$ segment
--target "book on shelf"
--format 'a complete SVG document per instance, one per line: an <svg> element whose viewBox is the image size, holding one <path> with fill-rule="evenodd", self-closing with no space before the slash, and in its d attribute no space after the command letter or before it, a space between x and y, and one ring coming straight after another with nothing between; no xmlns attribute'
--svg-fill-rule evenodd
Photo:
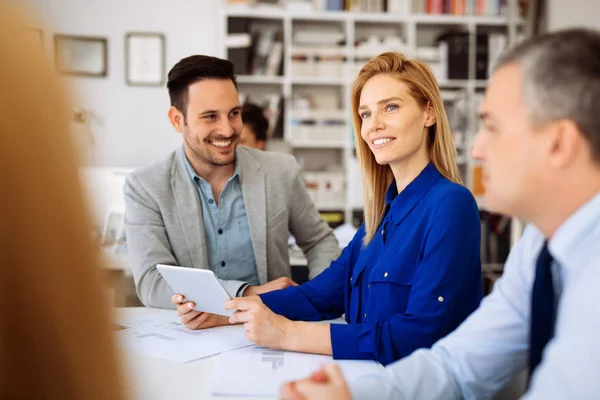
<svg viewBox="0 0 600 400"><path fill-rule="evenodd" d="M338 12L344 11L355 12L380 13L408 14L457 15L496 16L507 16L507 0L388 0L275 0L269 1L247 0L226 0L233 5L245 4L249 6L266 6L280 9L284 8L293 12L325 11ZM529 0L519 0L518 5L518 15L526 17Z"/></svg>
<svg viewBox="0 0 600 400"><path fill-rule="evenodd" d="M228 33L226 38L227 54L228 59L234 63L235 71L236 75L258 75L281 76L283 72L283 56L284 50L283 45L282 28L279 26L267 26L260 29L255 29L250 18L242 18L234 17L228 19Z"/></svg>
<svg viewBox="0 0 600 400"><path fill-rule="evenodd" d="M282 71L281 70L283 55L283 40L277 40L272 43L269 54L266 59L265 74L270 76L281 75Z"/></svg>
<svg viewBox="0 0 600 400"><path fill-rule="evenodd" d="M313 11L339 11L362 12L374 12L381 13L385 12L396 13L405 13L408 9L408 0L313 0Z"/></svg>
<svg viewBox="0 0 600 400"><path fill-rule="evenodd" d="M268 28L261 31L257 31L257 34L255 35L254 48L252 62L252 74L257 75L265 75L267 61L272 44L274 39L275 33L274 29Z"/></svg>
<svg viewBox="0 0 600 400"><path fill-rule="evenodd" d="M267 132L267 136L269 139L274 138L281 139L283 138L284 120L283 116L284 102L284 98L282 94L275 94L270 97L268 105L266 115L269 122L269 128Z"/></svg>
<svg viewBox="0 0 600 400"><path fill-rule="evenodd" d="M431 14L438 15L442 14L455 15L466 15L495 16L506 15L507 0L412 0L412 14Z"/></svg>

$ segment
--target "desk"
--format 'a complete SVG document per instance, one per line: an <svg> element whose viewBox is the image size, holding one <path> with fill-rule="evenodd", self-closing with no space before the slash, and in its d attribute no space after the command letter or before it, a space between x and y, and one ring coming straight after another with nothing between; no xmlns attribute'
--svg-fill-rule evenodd
<svg viewBox="0 0 600 400"><path fill-rule="evenodd" d="M262 400L265 398L249 397L218 397L210 395L210 390L215 362L217 356L207 358L184 364L177 363L162 359L147 356L118 347L123 362L126 376L124 380L131 399L140 400L170 400L174 399L187 400L207 400L211 399L228 400ZM123 308L116 309L117 315L124 318L132 318L141 316L153 310L141 307Z"/></svg>

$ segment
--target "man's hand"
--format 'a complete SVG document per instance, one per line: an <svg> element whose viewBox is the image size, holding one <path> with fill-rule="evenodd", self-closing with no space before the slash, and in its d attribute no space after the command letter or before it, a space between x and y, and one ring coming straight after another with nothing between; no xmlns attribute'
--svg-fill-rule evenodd
<svg viewBox="0 0 600 400"><path fill-rule="evenodd" d="M277 279L260 286L250 286L246 288L243 294L243 297L247 297L254 296L272 291L284 289L291 286L297 286L299 285L289 278L285 277L282 277Z"/></svg>
<svg viewBox="0 0 600 400"><path fill-rule="evenodd" d="M233 324L243 322L246 334L246 338L258 345L274 348L282 349L286 349L286 340L289 336L293 328L292 326L293 322L273 312L261 302L263 301L257 296L246 298L238 298L227 301L225 304L225 310L239 310L229 318L229 322Z"/></svg>
<svg viewBox="0 0 600 400"><path fill-rule="evenodd" d="M351 400L351 395L348 386L344 379L342 372L336 364L330 364L323 367L322 369L315 372L307 379L291 382L284 385L280 391L280 397L285 400L327 400L331 399L338 400Z"/></svg>
<svg viewBox="0 0 600 400"><path fill-rule="evenodd" d="M177 315L181 317L181 322L189 329L196 330L214 327L218 326L229 325L228 317L208 313L200 312L193 310L195 304L192 302L184 302L184 296L182 295L176 294L172 296L172 303L177 305Z"/></svg>

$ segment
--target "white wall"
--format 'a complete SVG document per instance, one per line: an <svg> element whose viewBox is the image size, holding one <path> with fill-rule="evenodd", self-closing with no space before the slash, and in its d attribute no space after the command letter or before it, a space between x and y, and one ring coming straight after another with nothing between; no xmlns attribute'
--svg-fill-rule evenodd
<svg viewBox="0 0 600 400"><path fill-rule="evenodd" d="M96 141L87 164L94 165L125 167L135 167L151 163L167 154L181 143L180 137L172 128L167 118L169 103L167 87L128 87L125 82L125 34L132 31L160 32L166 36L166 71L182 58L194 54L220 55L222 31L221 10L222 0L28 0L23 2L28 4L43 24L45 46L51 57L52 53L53 33L100 36L108 38L108 76L104 78L69 77L64 79L74 92L72 104L90 110L99 117L100 123L92 121L91 127Z"/></svg>
<svg viewBox="0 0 600 400"><path fill-rule="evenodd" d="M555 30L568 27L583 26L591 28L600 29L600 0L547 0L548 8L548 30Z"/></svg>

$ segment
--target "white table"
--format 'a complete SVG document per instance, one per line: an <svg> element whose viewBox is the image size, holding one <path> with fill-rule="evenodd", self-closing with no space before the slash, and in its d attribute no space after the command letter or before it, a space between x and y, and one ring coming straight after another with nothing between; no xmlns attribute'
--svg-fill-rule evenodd
<svg viewBox="0 0 600 400"><path fill-rule="evenodd" d="M210 388L216 356L211 357L184 364L147 356L118 347L119 353L123 359L126 375L124 380L129 391L129 398L143 400L206 400L211 399L244 400L257 400L266 398L248 397L218 397L210 395ZM141 316L153 310L141 307L139 308L117 308L118 315L127 318L133 318Z"/></svg>

